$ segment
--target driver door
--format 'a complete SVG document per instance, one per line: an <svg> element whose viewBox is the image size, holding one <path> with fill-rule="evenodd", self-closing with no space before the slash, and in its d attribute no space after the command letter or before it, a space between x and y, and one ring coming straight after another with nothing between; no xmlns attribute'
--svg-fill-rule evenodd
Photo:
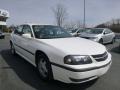
<svg viewBox="0 0 120 90"><path fill-rule="evenodd" d="M112 37L111 38L111 34L109 30L108 29L104 30L103 36L104 34L103 39L104 43L106 43L110 42Z"/></svg>
<svg viewBox="0 0 120 90"><path fill-rule="evenodd" d="M28 25L23 25L22 33L21 40L22 56L23 54L24 56L28 61L29 59L29 62L33 63L34 61L33 62L34 58L34 54L33 50L34 52L33 48L34 49L33 45L34 45L33 41L34 41L32 30L30 26ZM30 37L25 37L24 34L29 34L32 36Z"/></svg>

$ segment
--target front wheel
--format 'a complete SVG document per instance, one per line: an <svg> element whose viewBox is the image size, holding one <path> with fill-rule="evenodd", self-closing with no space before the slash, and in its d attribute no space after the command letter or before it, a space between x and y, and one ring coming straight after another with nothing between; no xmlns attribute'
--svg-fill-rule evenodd
<svg viewBox="0 0 120 90"><path fill-rule="evenodd" d="M37 68L41 78L46 81L47 81L51 80L53 76L52 77L52 72L51 65L48 58L43 54L38 54L37 58L38 60L37 64Z"/></svg>
<svg viewBox="0 0 120 90"><path fill-rule="evenodd" d="M100 38L99 43L103 44L103 39L101 39Z"/></svg>

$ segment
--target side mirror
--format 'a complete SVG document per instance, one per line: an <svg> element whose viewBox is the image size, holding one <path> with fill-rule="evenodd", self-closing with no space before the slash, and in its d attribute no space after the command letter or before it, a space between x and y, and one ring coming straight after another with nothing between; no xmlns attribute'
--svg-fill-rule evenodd
<svg viewBox="0 0 120 90"><path fill-rule="evenodd" d="M27 33L28 34L22 34L23 37L27 38L31 38L31 34Z"/></svg>
<svg viewBox="0 0 120 90"><path fill-rule="evenodd" d="M79 30L77 33L78 37L80 34Z"/></svg>
<svg viewBox="0 0 120 90"><path fill-rule="evenodd" d="M108 33L104 32L103 34L106 35Z"/></svg>
<svg viewBox="0 0 120 90"><path fill-rule="evenodd" d="M78 35L81 33L77 32Z"/></svg>

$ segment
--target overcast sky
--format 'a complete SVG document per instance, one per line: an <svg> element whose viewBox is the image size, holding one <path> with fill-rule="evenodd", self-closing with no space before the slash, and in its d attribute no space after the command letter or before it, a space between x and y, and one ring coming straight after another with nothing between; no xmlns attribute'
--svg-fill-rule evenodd
<svg viewBox="0 0 120 90"><path fill-rule="evenodd" d="M72 21L79 21L83 22L83 1L85 0L0 0L0 9L4 9L9 11L10 13L10 17L7 21L7 22L9 25L14 24L21 24L26 22L46 24L54 24L55 22L54 16L53 12L51 8L55 7L56 5L56 4L60 3L64 5L66 8L68 13L68 17L67 20ZM120 0L86 0L86 22L89 26L94 25L96 25L110 20L114 18L120 18Z"/></svg>

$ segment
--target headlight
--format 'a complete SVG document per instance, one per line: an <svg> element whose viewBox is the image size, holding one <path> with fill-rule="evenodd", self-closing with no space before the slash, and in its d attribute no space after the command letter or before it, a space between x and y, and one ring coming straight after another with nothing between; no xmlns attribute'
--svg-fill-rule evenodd
<svg viewBox="0 0 120 90"><path fill-rule="evenodd" d="M92 63L92 61L90 57L88 56L81 56L75 55L77 56L69 55L64 58L64 62L65 64L76 65L88 64Z"/></svg>

